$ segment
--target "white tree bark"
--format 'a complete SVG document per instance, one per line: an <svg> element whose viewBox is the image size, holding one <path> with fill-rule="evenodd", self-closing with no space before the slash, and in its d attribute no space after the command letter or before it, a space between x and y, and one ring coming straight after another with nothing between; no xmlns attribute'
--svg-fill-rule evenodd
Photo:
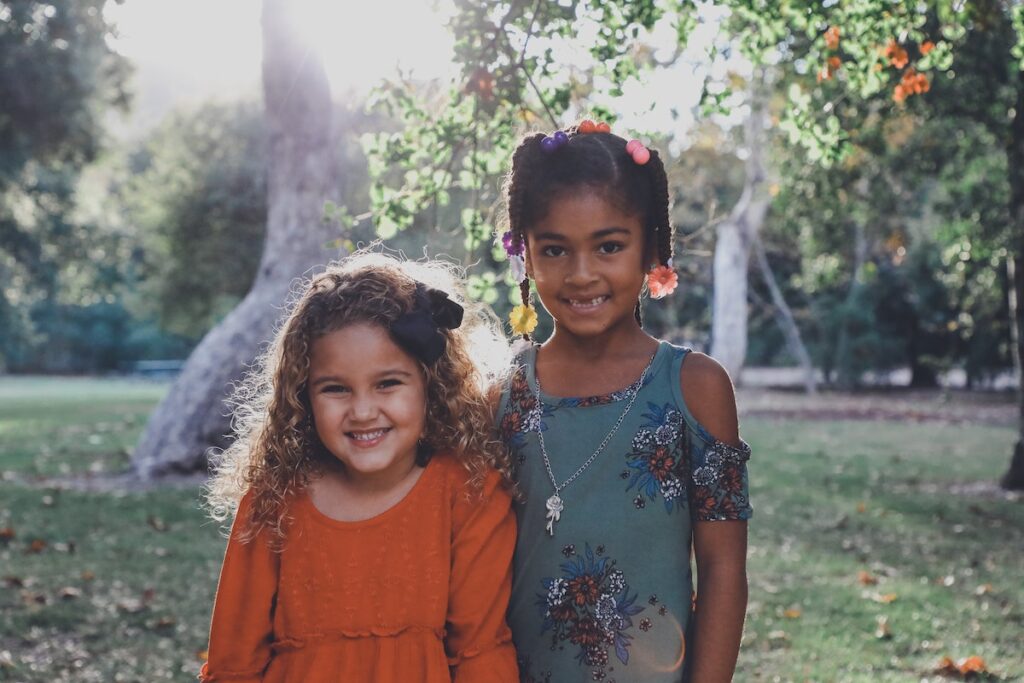
<svg viewBox="0 0 1024 683"><path fill-rule="evenodd" d="M169 392L152 415L133 455L133 467L143 479L175 471L193 471L205 468L208 448L225 446L229 431L229 407L224 403L233 382L238 381L272 334L275 322L281 316L292 281L339 254L326 246L334 235L322 219L324 201L338 192L330 93L320 58L300 38L289 18L288 0L263 0L263 84L269 148L267 233L259 270L251 290L241 303L200 342Z"/></svg>
<svg viewBox="0 0 1024 683"><path fill-rule="evenodd" d="M817 391L817 386L814 367L809 354L803 342L791 310L786 302L780 289L777 284L761 239L757 238L754 243L755 254L765 282L769 289L776 312L776 320L783 332L789 349L800 365L804 378L804 389L810 395L815 395Z"/></svg>
<svg viewBox="0 0 1024 683"><path fill-rule="evenodd" d="M747 302L747 278L750 248L764 220L771 201L763 187L766 177L763 159L764 148L764 110L756 91L751 98L751 111L745 123L746 145L748 153L743 193L727 219L718 224L713 264L712 354L738 383L746 356L748 311Z"/></svg>

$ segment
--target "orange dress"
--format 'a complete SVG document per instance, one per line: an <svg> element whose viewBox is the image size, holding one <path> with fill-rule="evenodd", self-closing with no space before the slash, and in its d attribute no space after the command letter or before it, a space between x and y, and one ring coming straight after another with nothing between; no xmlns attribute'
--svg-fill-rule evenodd
<svg viewBox="0 0 1024 683"><path fill-rule="evenodd" d="M514 649L505 616L510 593L510 567L515 538L515 522L509 494L500 486L500 477L495 471L485 480L482 498L467 487L468 472L450 454L433 457L410 492L397 504L374 518L357 522L335 521L317 510L305 492L295 497L284 549L274 553L263 534L247 544L238 542L234 528L228 543L213 612L208 659L199 676L202 681L282 683L451 683L514 683L519 681ZM235 525L247 517L251 501L248 493L240 504Z"/></svg>

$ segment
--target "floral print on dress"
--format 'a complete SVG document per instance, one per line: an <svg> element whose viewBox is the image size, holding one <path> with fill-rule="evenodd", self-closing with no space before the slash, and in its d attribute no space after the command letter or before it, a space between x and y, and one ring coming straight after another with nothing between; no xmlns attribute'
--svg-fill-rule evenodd
<svg viewBox="0 0 1024 683"><path fill-rule="evenodd" d="M668 512L687 507L686 486L688 471L688 463L683 451L680 437L684 430L683 415L670 404L661 406L648 402L648 411L643 416L646 420L633 438L631 451L626 457L631 473L626 489L631 492L635 487L638 492L633 505L638 510L646 507L646 500L655 501L660 495Z"/></svg>
<svg viewBox="0 0 1024 683"><path fill-rule="evenodd" d="M551 408L542 404L542 411L537 411L537 400L527 381L525 367L520 365L515 371L510 379L509 399L506 410L499 424L498 428L501 438L514 452L518 452L525 446L526 434L532 431L546 430L547 426L543 422L543 417L550 417L552 413Z"/></svg>
<svg viewBox="0 0 1024 683"><path fill-rule="evenodd" d="M714 521L747 519L752 515L748 494L746 462L751 456L750 446L742 440L740 446L735 447L716 440L704 448L699 450L692 445L686 449L693 457L690 498L694 519L698 521Z"/></svg>
<svg viewBox="0 0 1024 683"><path fill-rule="evenodd" d="M587 543L584 553L560 565L562 576L542 579L544 593L538 594L537 604L543 616L541 633L552 631L552 647L566 640L579 648L575 659L580 665L594 668L593 675L603 675L609 660L609 649L613 650L617 659L624 665L629 661L629 646L633 636L627 632L633 627L633 616L643 611L643 607L636 604L637 593L631 593L623 572L615 568L615 562L609 558L597 556Z"/></svg>

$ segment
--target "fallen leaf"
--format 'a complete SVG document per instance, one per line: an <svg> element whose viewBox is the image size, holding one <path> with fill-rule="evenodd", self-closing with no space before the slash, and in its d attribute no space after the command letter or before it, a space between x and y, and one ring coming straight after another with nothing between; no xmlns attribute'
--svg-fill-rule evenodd
<svg viewBox="0 0 1024 683"><path fill-rule="evenodd" d="M887 616L880 616L876 618L877 624L875 632L875 636L877 639L884 640L890 639L892 635Z"/></svg>
<svg viewBox="0 0 1024 683"><path fill-rule="evenodd" d="M70 600L78 598L81 594L81 590L77 588L70 586L62 588L59 594L62 599L66 600Z"/></svg>
<svg viewBox="0 0 1024 683"><path fill-rule="evenodd" d="M993 586L989 583L978 585L975 591L975 595L985 595L991 593L993 590Z"/></svg>
<svg viewBox="0 0 1024 683"><path fill-rule="evenodd" d="M7 542L15 538L16 534L13 528L9 526L0 528L0 541Z"/></svg>
<svg viewBox="0 0 1024 683"><path fill-rule="evenodd" d="M873 598L875 601L884 604L888 604L894 602L899 596L895 593L888 593L886 594L876 594Z"/></svg>
<svg viewBox="0 0 1024 683"><path fill-rule="evenodd" d="M96 578L94 573L89 570L85 570L80 575L82 580L87 581L92 581Z"/></svg>
<svg viewBox="0 0 1024 683"><path fill-rule="evenodd" d="M168 527L166 523L160 518L152 515L147 517L147 521L148 525L157 531L162 532L167 531Z"/></svg>
<svg viewBox="0 0 1024 683"><path fill-rule="evenodd" d="M784 617L790 619L795 619L799 618L802 614L802 610L798 608L789 608L784 611L783 614Z"/></svg>
<svg viewBox="0 0 1024 683"><path fill-rule="evenodd" d="M856 510L858 513L862 513L866 512L866 503L862 501L861 501L857 503Z"/></svg>
<svg viewBox="0 0 1024 683"><path fill-rule="evenodd" d="M768 637L771 640L788 640L788 636L786 632L782 630L776 630L769 632Z"/></svg>
<svg viewBox="0 0 1024 683"><path fill-rule="evenodd" d="M155 589L151 588L145 588L142 594L142 601L145 603L149 603L154 599L156 594Z"/></svg>
<svg viewBox="0 0 1024 683"><path fill-rule="evenodd" d="M979 656L971 656L955 661L948 656L943 656L935 670L938 673L965 678L971 678L973 674L984 674L989 673L984 659Z"/></svg>
<svg viewBox="0 0 1024 683"><path fill-rule="evenodd" d="M40 539L33 539L29 545L26 549L26 553L32 554L36 554L40 553L47 548L47 541Z"/></svg>
<svg viewBox="0 0 1024 683"><path fill-rule="evenodd" d="M152 626L155 629L164 629L172 627L176 624L176 620L173 618L168 616L164 616L155 621Z"/></svg>
<svg viewBox="0 0 1024 683"><path fill-rule="evenodd" d="M26 605L39 604L46 604L47 600L45 594L41 593L36 593L29 591L23 591L21 595L22 600Z"/></svg>
<svg viewBox="0 0 1024 683"><path fill-rule="evenodd" d="M145 609L145 605L140 600L128 598L117 602L117 608L122 611L129 613L137 613Z"/></svg>
<svg viewBox="0 0 1024 683"><path fill-rule="evenodd" d="M987 666L983 658L979 656L971 656L960 661L957 666L960 672L964 674L975 673L987 673Z"/></svg>
<svg viewBox="0 0 1024 683"><path fill-rule="evenodd" d="M878 579L872 575L868 571L862 570L858 572L858 582L863 585L875 585L878 583Z"/></svg>

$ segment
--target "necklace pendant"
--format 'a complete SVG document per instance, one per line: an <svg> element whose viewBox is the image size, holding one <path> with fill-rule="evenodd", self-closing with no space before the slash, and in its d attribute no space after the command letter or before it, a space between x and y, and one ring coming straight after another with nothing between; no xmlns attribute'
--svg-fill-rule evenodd
<svg viewBox="0 0 1024 683"><path fill-rule="evenodd" d="M554 524L560 520L560 515L564 508L563 501L556 492L546 500L547 516L547 521L546 528L549 536L553 536L554 532Z"/></svg>

